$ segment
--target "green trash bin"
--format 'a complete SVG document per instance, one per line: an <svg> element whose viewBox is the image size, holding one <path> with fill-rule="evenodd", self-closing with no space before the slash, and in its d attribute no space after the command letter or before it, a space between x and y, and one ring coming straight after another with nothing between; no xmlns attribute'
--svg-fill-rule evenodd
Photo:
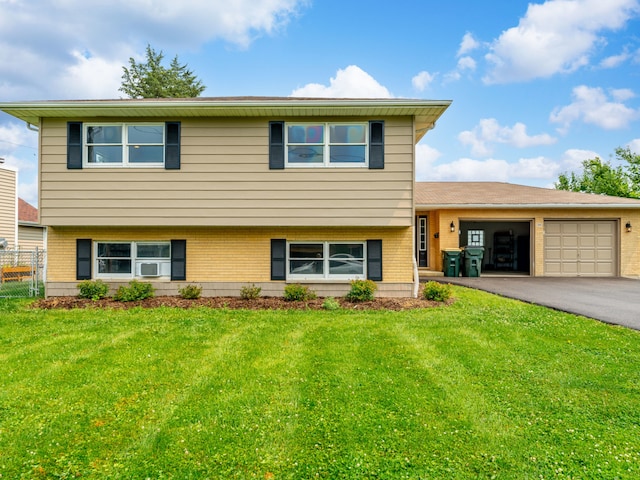
<svg viewBox="0 0 640 480"><path fill-rule="evenodd" d="M468 277L479 277L481 272L481 268L484 252L484 247L472 246L467 246L463 248L464 266L462 275Z"/></svg>
<svg viewBox="0 0 640 480"><path fill-rule="evenodd" d="M443 268L444 276L449 277L458 277L460 273L460 268L461 250L457 249L446 249L442 251L443 264Z"/></svg>

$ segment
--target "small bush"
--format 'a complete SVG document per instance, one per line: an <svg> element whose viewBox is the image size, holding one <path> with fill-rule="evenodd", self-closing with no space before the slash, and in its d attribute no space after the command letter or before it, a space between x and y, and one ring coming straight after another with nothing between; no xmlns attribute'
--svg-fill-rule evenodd
<svg viewBox="0 0 640 480"><path fill-rule="evenodd" d="M260 298L261 294L261 287L258 287L253 284L250 286L245 286L241 287L240 293L240 297L245 300L252 300Z"/></svg>
<svg viewBox="0 0 640 480"><path fill-rule="evenodd" d="M442 302L444 302L450 298L452 294L451 288L451 284L445 284L438 282L434 281L430 281L425 284L423 292L423 297L427 300Z"/></svg>
<svg viewBox="0 0 640 480"><path fill-rule="evenodd" d="M346 294L346 299L352 302L373 301L375 292L377 289L377 285L371 280L352 280L351 283L351 287L350 291Z"/></svg>
<svg viewBox="0 0 640 480"><path fill-rule="evenodd" d="M151 283L138 281L134 279L129 282L128 286L120 286L114 296L115 300L124 302L140 300L154 297L155 290Z"/></svg>
<svg viewBox="0 0 640 480"><path fill-rule="evenodd" d="M202 291L202 287L200 286L190 284L183 287L179 289L179 293L182 298L187 299L200 299Z"/></svg>
<svg viewBox="0 0 640 480"><path fill-rule="evenodd" d="M285 286L284 293L284 299L287 301L305 301L312 300L318 298L315 292L309 289L309 287L299 284L290 284Z"/></svg>
<svg viewBox="0 0 640 480"><path fill-rule="evenodd" d="M327 297L324 301L322 305L322 308L326 310L331 310L329 311L337 310L341 307L339 303L335 298L331 297Z"/></svg>
<svg viewBox="0 0 640 480"><path fill-rule="evenodd" d="M95 301L104 298L108 295L109 290L109 286L101 280L86 280L78 283L79 295L80 298L85 298L90 299Z"/></svg>

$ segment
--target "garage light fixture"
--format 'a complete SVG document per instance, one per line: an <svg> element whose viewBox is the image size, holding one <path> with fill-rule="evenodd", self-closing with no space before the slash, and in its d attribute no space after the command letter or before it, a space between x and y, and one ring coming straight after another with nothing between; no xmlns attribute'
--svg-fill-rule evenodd
<svg viewBox="0 0 640 480"><path fill-rule="evenodd" d="M455 232L455 225L453 221L450 224L450 230L452 233Z"/></svg>
<svg viewBox="0 0 640 480"><path fill-rule="evenodd" d="M632 226L630 221L629 220L626 224L626 230L627 232L631 232L632 230Z"/></svg>

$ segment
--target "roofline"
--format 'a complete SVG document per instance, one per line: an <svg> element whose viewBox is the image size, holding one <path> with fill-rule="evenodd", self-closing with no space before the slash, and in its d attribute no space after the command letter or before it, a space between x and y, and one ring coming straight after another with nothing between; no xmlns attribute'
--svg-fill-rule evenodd
<svg viewBox="0 0 640 480"><path fill-rule="evenodd" d="M640 203L636 204L615 203L609 204L584 204L568 203L560 204L554 203L550 204L543 203L539 204L440 204L415 204L415 210L454 210L465 209L469 210L484 209L574 209L640 209Z"/></svg>
<svg viewBox="0 0 640 480"><path fill-rule="evenodd" d="M154 105L159 107L178 106L189 106L200 105L204 107L222 107L237 106L254 107L258 106L265 107L289 107L296 105L301 107L322 105L331 106L374 106L382 104L391 107L410 107L439 106L450 105L453 100L434 100L391 98L319 98L287 97L196 97L192 98L158 98L136 99L105 99L83 100L59 100L4 102L0 102L0 109L7 108L75 108L79 106L94 108L108 106L119 107L125 104L133 106L143 106L148 107Z"/></svg>

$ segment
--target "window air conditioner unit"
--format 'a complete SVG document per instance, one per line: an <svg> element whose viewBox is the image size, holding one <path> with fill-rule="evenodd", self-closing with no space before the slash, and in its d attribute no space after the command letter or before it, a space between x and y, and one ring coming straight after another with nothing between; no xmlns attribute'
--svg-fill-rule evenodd
<svg viewBox="0 0 640 480"><path fill-rule="evenodd" d="M156 263L140 263L140 276L145 277L156 277L160 275L160 267L159 263L155 262Z"/></svg>

